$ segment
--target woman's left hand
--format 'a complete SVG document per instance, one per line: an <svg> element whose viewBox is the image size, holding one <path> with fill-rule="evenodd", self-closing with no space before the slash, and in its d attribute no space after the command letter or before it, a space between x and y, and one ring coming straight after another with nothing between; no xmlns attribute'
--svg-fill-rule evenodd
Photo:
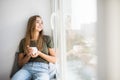
<svg viewBox="0 0 120 80"><path fill-rule="evenodd" d="M38 57L41 52L40 51L36 51L38 52L34 54L31 54L31 57L34 58Z"/></svg>

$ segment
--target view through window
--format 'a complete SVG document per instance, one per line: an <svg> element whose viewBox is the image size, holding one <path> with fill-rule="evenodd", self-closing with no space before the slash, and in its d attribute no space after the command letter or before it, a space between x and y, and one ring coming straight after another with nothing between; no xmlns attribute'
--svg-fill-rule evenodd
<svg viewBox="0 0 120 80"><path fill-rule="evenodd" d="M97 15L96 4L97 4L96 0L66 0L66 2L69 1L70 5L68 4L63 6L67 8L67 13L64 18L64 25L66 28L66 43L67 65L67 76L68 74L67 80L96 80L96 75L97 57L95 52L96 48L96 32Z"/></svg>

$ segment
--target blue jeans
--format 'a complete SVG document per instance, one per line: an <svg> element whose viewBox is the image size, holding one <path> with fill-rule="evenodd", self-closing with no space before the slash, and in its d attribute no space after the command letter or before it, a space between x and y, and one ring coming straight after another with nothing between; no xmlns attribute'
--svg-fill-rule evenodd
<svg viewBox="0 0 120 80"><path fill-rule="evenodd" d="M12 78L11 80L32 80L30 79L35 80L50 80L50 77L51 79L49 72L50 74L49 66L49 64L40 62L30 62L26 64L17 72L15 74ZM53 74L54 73L51 74L52 76Z"/></svg>

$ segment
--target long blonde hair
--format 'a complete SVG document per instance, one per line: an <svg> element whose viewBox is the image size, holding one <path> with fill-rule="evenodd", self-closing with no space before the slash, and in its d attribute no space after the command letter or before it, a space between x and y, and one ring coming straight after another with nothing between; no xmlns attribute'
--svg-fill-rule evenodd
<svg viewBox="0 0 120 80"><path fill-rule="evenodd" d="M27 52L27 45L30 45L30 42L31 40L34 36L33 37L35 29L36 19L37 18L39 17L40 19L42 18L38 15L33 15L35 16L30 17L28 21L26 33L25 38L24 50L26 54ZM38 50L42 50L43 42L43 31L42 29L39 33L39 36L37 42L37 46Z"/></svg>

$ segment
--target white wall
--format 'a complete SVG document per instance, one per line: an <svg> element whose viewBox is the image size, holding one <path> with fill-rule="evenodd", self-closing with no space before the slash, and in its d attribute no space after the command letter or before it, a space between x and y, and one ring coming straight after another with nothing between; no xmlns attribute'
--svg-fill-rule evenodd
<svg viewBox="0 0 120 80"><path fill-rule="evenodd" d="M46 34L51 34L50 25L51 8L50 0L1 0L0 3L0 80L9 80L9 76L12 66L14 58L14 55L18 48L19 42L23 37L25 33L26 28L26 24L29 17L35 14L37 14L41 16L43 19L45 28L44 26L45 35Z"/></svg>
<svg viewBox="0 0 120 80"><path fill-rule="evenodd" d="M120 80L120 57L119 59L120 55L120 0L98 0L98 23L97 34L98 32L97 36L98 42L97 41L98 47L97 45L98 61L98 80Z"/></svg>

